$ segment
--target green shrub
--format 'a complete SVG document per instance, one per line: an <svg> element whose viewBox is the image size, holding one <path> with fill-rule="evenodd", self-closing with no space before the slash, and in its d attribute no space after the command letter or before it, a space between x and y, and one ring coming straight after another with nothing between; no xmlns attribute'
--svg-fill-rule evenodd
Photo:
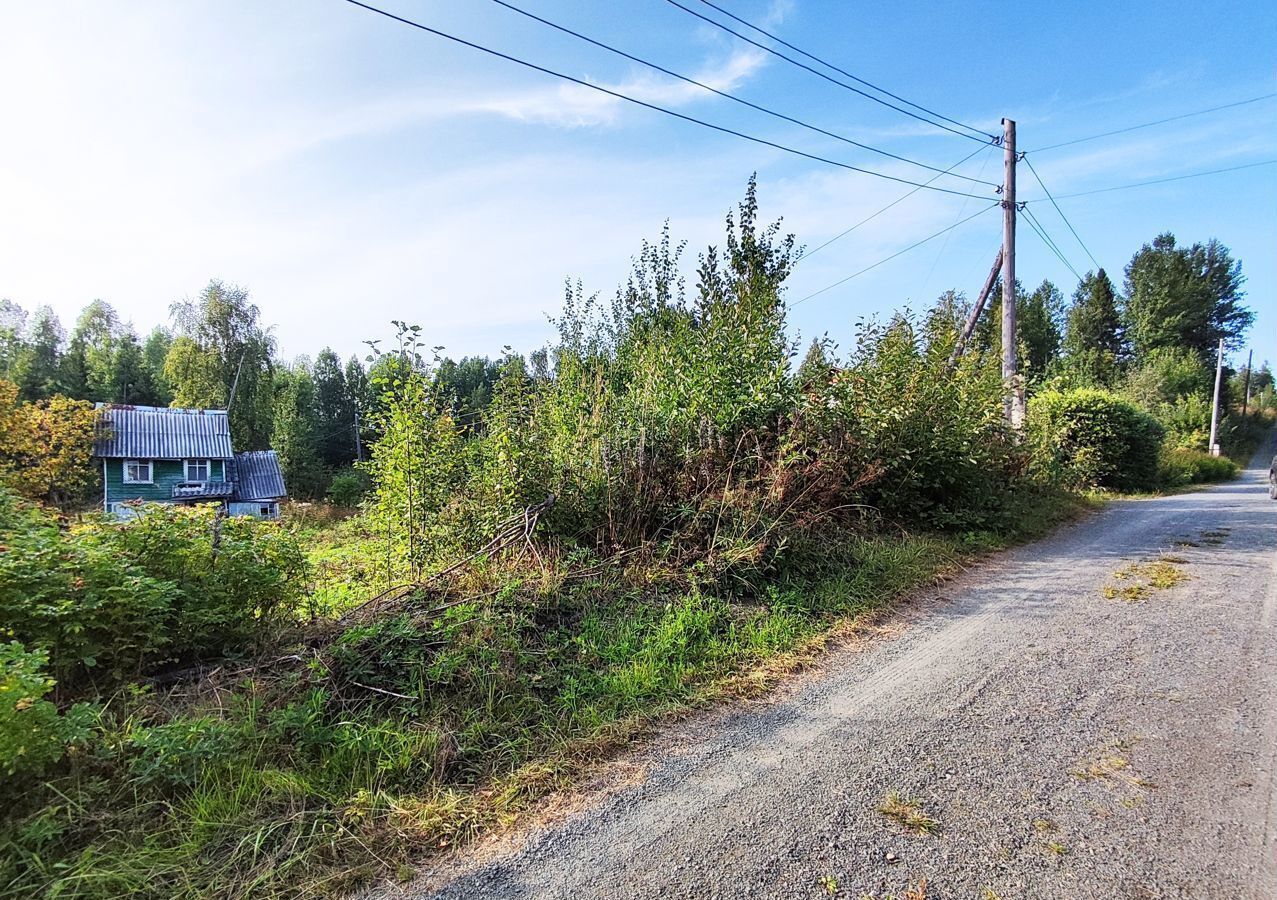
<svg viewBox="0 0 1277 900"><path fill-rule="evenodd" d="M1272 430L1274 417L1271 412L1261 410L1244 416L1237 411L1227 413L1219 424L1218 441L1224 454L1231 459L1244 466Z"/></svg>
<svg viewBox="0 0 1277 900"><path fill-rule="evenodd" d="M1028 413L1029 437L1035 470L1050 480L1068 487L1131 490L1150 489L1158 485L1159 454L1165 431L1155 418L1115 395L1103 390L1084 388L1066 392L1046 391L1034 397Z"/></svg>
<svg viewBox="0 0 1277 900"><path fill-rule="evenodd" d="M307 562L297 538L277 523L248 517L224 517L212 505L186 506L157 504L146 508L143 514L123 524L97 522L74 534L75 539L96 543L129 560L149 577L173 585L179 593L164 624L168 655L182 660L235 654L269 639L274 626L293 614L306 589Z"/></svg>
<svg viewBox="0 0 1277 900"><path fill-rule="evenodd" d="M306 562L296 539L276 524L245 517L222 518L213 507L150 506L129 522L93 521L64 531L49 514L0 490L0 619L26 647L46 651L53 676L65 686L92 679L101 686L126 679L168 661L179 662L240 652L270 636L272 625L292 612L305 586Z"/></svg>
<svg viewBox="0 0 1277 900"><path fill-rule="evenodd" d="M207 777L209 771L219 764L228 764L245 743L245 724L207 716L177 718L170 722L135 729L130 733L128 742L129 774L137 786L169 790L193 788L200 777Z"/></svg>
<svg viewBox="0 0 1277 900"><path fill-rule="evenodd" d="M1214 366L1208 366L1191 350L1184 348L1159 348L1148 353L1139 364L1128 373L1119 392L1136 405L1151 411L1164 404L1169 404L1184 396L1209 397L1213 391Z"/></svg>
<svg viewBox="0 0 1277 900"><path fill-rule="evenodd" d="M17 781L42 774L61 759L70 745L86 741L93 718L91 708L79 703L62 716L54 704L44 697L54 689L55 681L44 672L49 656L44 650L28 651L17 640L0 644L0 774Z"/></svg>
<svg viewBox="0 0 1277 900"><path fill-rule="evenodd" d="M1211 422L1212 402L1206 395L1182 395L1170 402L1162 403L1150 410L1166 429L1168 444L1182 448L1201 450L1208 449Z"/></svg>
<svg viewBox="0 0 1277 900"><path fill-rule="evenodd" d="M370 488L371 480L366 473L357 469L350 468L339 471L333 477L328 490L328 497L333 504L344 507L354 507L359 505Z"/></svg>
<svg viewBox="0 0 1277 900"><path fill-rule="evenodd" d="M1001 418L1001 376L973 353L951 372L948 362L956 329L939 306L922 325L903 315L886 325L866 323L859 328L855 348L848 363L826 385L807 391L792 452L805 458L824 478L812 494L815 508L862 504L895 521L921 521L931 527L962 529L989 525L1000 512L1007 495L1017 483L1024 464Z"/></svg>
<svg viewBox="0 0 1277 900"><path fill-rule="evenodd" d="M62 531L52 516L0 489L0 619L25 646L46 652L54 678L64 684L81 680L93 669L100 680L117 681L139 672L145 660L158 659L170 644L165 627L180 593L171 583L153 578L121 554L115 546L92 535Z"/></svg>
<svg viewBox="0 0 1277 900"><path fill-rule="evenodd" d="M1200 450L1180 447L1163 449L1159 465L1159 481L1170 488L1192 484L1225 481L1235 477L1241 469L1236 463L1225 457L1217 457Z"/></svg>

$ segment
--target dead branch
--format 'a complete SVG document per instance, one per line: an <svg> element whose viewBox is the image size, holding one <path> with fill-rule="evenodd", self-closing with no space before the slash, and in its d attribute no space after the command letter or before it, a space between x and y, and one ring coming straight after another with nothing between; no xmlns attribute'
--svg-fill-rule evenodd
<svg viewBox="0 0 1277 900"><path fill-rule="evenodd" d="M347 682L359 688L400 699L418 701L419 697L399 693L353 681Z"/></svg>

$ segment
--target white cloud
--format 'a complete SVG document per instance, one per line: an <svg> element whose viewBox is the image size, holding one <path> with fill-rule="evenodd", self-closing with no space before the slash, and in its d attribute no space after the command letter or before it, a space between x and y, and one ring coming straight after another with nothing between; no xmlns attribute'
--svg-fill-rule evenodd
<svg viewBox="0 0 1277 900"><path fill-rule="evenodd" d="M570 127L608 125L616 122L619 110L629 104L624 100L581 85L564 83L550 87L472 99L463 104L463 109L493 113L523 122L535 122ZM700 100L714 99L714 95L699 86L646 70L620 82L596 82L616 93L659 106L681 107ZM752 48L733 53L720 63L708 65L688 77L721 91L730 92L756 73L767 61L763 51Z"/></svg>

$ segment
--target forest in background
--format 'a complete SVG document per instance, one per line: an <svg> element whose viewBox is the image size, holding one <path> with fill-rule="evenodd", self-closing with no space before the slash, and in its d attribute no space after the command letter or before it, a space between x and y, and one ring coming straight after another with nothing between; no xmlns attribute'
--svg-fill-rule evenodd
<svg viewBox="0 0 1277 900"><path fill-rule="evenodd" d="M756 695L813 657L833 634L985 552L1037 536L1087 506L1096 491L1147 491L1233 477L1274 420L1273 376L1264 368L1229 378L1221 458L1206 453L1216 342L1238 346L1250 324L1240 263L1218 242L1182 246L1164 234L1134 254L1120 293L1103 272L1089 273L1068 301L1048 282L1024 296L1020 352L1029 388L1027 429L1017 434L1003 420L997 295L968 352L952 362L967 301L950 291L928 309L860 323L848 349L817 338L802 353L787 328L784 285L800 252L793 237L758 221L754 183L726 218L723 245L702 251L689 284L668 229L636 255L630 276L609 299L570 286L545 351L455 364L437 359L421 326L396 321L391 339L371 342L368 364L280 362L246 294L216 282L176 315L149 375L119 376L138 342L116 321L119 348L100 354L92 387L148 384L176 402L224 406L239 371L233 427L240 445L277 447L295 484L349 488L359 512L332 521L299 504L280 523L219 516L214 506L151 505L125 523L73 512L92 481L85 473L94 399L113 399L56 379L91 371L87 331L66 338L38 314L9 340L0 397L0 756L0 897L334 897L376 876L408 878L416 861L505 823L671 713L721 698ZM320 383L338 384L337 371L367 426L366 459L352 471L353 433L345 456L322 457L322 442L354 409L320 417Z"/></svg>
<svg viewBox="0 0 1277 900"><path fill-rule="evenodd" d="M353 466L364 448L377 440L381 393L376 386L394 360L387 355L341 358L328 347L288 362L279 358L271 329L246 290L214 278L195 298L174 302L167 323L154 326L144 337L105 300L90 301L68 331L47 305L28 310L12 299L0 299L0 377L16 386L16 403L56 403L62 417L68 414L67 400L230 409L235 448L278 450L292 497L303 500L331 499L341 505L356 505L370 484L365 473ZM1030 393L1086 384L1116 391L1171 425L1182 444L1204 450L1203 423L1218 339L1236 351L1254 316L1243 304L1241 263L1217 239L1182 246L1168 233L1139 248L1127 265L1120 290L1103 270L1088 272L1069 295L1047 279L1030 291L1017 285L1020 364ZM555 364L549 346L523 356L506 351L500 357L439 358L440 347L418 361L460 422L478 423L503 369L514 360L535 379L551 379ZM1000 352L1000 283L977 324L973 349L987 354ZM1272 372L1264 360L1248 380L1259 405L1271 406ZM1241 402L1249 374L1243 368L1226 370L1225 407ZM961 320L970 306L962 291L942 293L936 307ZM833 344L816 338L806 356L813 364L832 358ZM55 492L64 499L85 489L78 482ZM569 302L581 287L568 285Z"/></svg>

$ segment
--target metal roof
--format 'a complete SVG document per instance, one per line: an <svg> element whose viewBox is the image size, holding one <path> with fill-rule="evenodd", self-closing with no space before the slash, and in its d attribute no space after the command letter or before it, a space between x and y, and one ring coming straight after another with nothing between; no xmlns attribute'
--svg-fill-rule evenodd
<svg viewBox="0 0 1277 900"><path fill-rule="evenodd" d="M209 481L202 482L182 482L173 486L172 495L174 499L203 499L232 497L235 485L229 481Z"/></svg>
<svg viewBox="0 0 1277 900"><path fill-rule="evenodd" d="M140 459L186 459L190 458L229 459L233 457L228 416L226 410L205 410L116 405L100 405L95 431L94 455L98 457Z"/></svg>
<svg viewBox="0 0 1277 900"><path fill-rule="evenodd" d="M286 496L286 490L277 454L272 450L264 451L249 451L236 454L228 472L228 479L236 482L234 499L238 501L250 501L279 499Z"/></svg>

